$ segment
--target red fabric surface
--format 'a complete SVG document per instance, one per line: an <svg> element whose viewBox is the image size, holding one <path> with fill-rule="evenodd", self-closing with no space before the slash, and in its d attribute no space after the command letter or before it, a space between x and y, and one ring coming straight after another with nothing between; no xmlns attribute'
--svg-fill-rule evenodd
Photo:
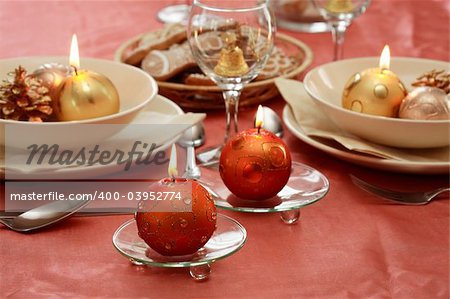
<svg viewBox="0 0 450 299"><path fill-rule="evenodd" d="M278 214L251 214L221 211L242 223L248 231L248 242L237 254L213 264L211 278L203 283L196 283L190 279L186 269L165 269L133 266L112 247L112 233L131 216L73 217L65 222L37 233L19 234L0 226L0 297L22 298L75 297L152 297L165 298L186 297L207 298L211 297L230 298L242 297L263 298L449 298L449 200L438 200L426 206L409 206L389 205L357 188L350 182L349 173L398 189L426 189L449 184L449 176L404 175L373 170L340 161L304 143L286 131L285 139L292 152L293 160L307 164L323 172L330 179L331 189L323 200L302 210L302 218L298 224L289 226L282 223ZM155 18L156 11L170 1L0 1L0 58L41 55L67 55L71 33L78 33L81 55L112 59L114 52L121 43L137 34L162 26ZM410 0L374 0L366 13L355 21L346 34L345 57L377 56L385 43L390 44L392 56L407 56L449 60L449 25L450 5L448 1ZM331 61L332 52L330 34L309 34L283 31L309 44L315 54L313 66ZM223 112L210 112L205 122L208 146L221 141L224 122ZM251 126L254 109L240 112L241 129ZM280 113L284 103L280 97L266 104Z"/></svg>

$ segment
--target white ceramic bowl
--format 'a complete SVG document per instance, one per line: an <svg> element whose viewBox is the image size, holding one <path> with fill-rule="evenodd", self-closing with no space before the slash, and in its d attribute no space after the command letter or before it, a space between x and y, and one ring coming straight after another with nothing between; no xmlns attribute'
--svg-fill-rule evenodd
<svg viewBox="0 0 450 299"><path fill-rule="evenodd" d="M368 68L378 67L379 57L369 57L337 61L319 66L308 72L304 79L305 89L315 102L334 123L342 129L352 134L372 142L384 145L403 148L428 148L448 146L450 142L450 120L412 120L369 115L348 110L342 107L341 100L343 90L348 79L355 73ZM396 73L409 92L414 88L410 85L419 76L425 72L433 70L449 69L449 64L442 61L414 58L399 58L393 57L391 61L391 70Z"/></svg>
<svg viewBox="0 0 450 299"><path fill-rule="evenodd" d="M71 148L86 144L96 143L120 130L122 126L105 126L96 128L89 125L98 124L129 124L134 118L158 93L158 88L155 80L148 74L137 68L113 61L90 58L82 58L80 62L81 68L94 71L103 74L111 80L118 91L120 100L120 112L111 115L78 121L35 123L0 119L0 143L16 148L25 148L31 143L30 138L38 140L50 141L59 145L63 148ZM68 65L68 57L20 57L0 60L0 80L7 79L7 74L12 71L20 65L24 67L30 74L42 64L54 62ZM8 136L5 142L4 126L15 129L11 132L25 132L29 136Z"/></svg>

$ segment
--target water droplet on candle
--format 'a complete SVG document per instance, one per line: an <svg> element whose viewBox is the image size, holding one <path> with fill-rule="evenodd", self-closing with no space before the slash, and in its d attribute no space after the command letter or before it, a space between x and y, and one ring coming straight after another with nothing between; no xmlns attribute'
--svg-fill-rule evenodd
<svg viewBox="0 0 450 299"><path fill-rule="evenodd" d="M201 242L204 243L208 241L208 237L206 236L202 236L201 238Z"/></svg>
<svg viewBox="0 0 450 299"><path fill-rule="evenodd" d="M186 228L188 225L188 221L186 219L180 218L179 223L180 227L182 228Z"/></svg>
<svg viewBox="0 0 450 299"><path fill-rule="evenodd" d="M211 214L211 216L212 220L216 220L217 218L217 213L213 211Z"/></svg>
<svg viewBox="0 0 450 299"><path fill-rule="evenodd" d="M151 226L149 222L144 222L142 228L143 231L145 232L149 230L150 230L150 226Z"/></svg>
<svg viewBox="0 0 450 299"><path fill-rule="evenodd" d="M169 243L166 243L165 245L165 249L170 250L172 247L173 246Z"/></svg>

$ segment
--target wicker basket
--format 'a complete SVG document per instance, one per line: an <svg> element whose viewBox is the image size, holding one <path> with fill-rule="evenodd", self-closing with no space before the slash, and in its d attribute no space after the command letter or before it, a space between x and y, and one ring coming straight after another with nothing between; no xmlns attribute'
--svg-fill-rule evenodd
<svg viewBox="0 0 450 299"><path fill-rule="evenodd" d="M179 83L158 81L159 91L160 94L174 101L182 107L191 110L201 110L224 109L224 104L221 89L216 86L206 86L188 85ZM294 58L295 68L288 73L281 76L287 78L295 78L311 64L313 57L312 51L307 45L300 41L284 34L278 33L277 36L276 45L284 51L289 56ZM251 82L243 89L240 99L240 107L252 106L261 103L279 95L279 93L274 83L275 78L271 78L264 80ZM139 35L127 41L120 46L115 54L115 61L123 62L124 53L135 47L142 35Z"/></svg>

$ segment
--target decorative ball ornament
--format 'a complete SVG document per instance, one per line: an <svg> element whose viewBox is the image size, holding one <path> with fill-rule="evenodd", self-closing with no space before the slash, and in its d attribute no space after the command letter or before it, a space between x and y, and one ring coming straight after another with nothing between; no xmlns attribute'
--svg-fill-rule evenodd
<svg viewBox="0 0 450 299"><path fill-rule="evenodd" d="M171 194L166 192L174 192L175 196L172 200L151 200L141 201L135 216L139 236L154 250L162 255L169 256L176 256L193 254L206 244L213 234L216 228L216 224L217 214L215 205L209 192L201 185L196 181L184 179L174 179L166 178L156 184L151 186L151 192L156 195ZM176 199L178 193L182 195Z"/></svg>
<svg viewBox="0 0 450 299"><path fill-rule="evenodd" d="M228 141L222 150L220 161L219 169L221 177L224 183L233 194L240 198L250 200L264 200L275 196L286 184L289 178L291 170L291 158L289 150L282 140L272 133L263 129L250 129L240 133Z"/></svg>
<svg viewBox="0 0 450 299"><path fill-rule="evenodd" d="M380 67L367 69L361 72L354 74L347 82L345 86L342 98L342 106L347 109L357 112L374 115L390 117L397 117L400 104L407 94L407 90L395 73L389 70L390 54L388 46L385 46L381 55L380 62Z"/></svg>
<svg viewBox="0 0 450 299"><path fill-rule="evenodd" d="M47 63L42 65L32 73L32 76L37 79L41 82L43 86L47 87L51 94L55 92L66 77L71 75L71 71L69 67L65 65L57 63Z"/></svg>
<svg viewBox="0 0 450 299"><path fill-rule="evenodd" d="M450 95L445 93L442 89L431 87L418 87L408 94L408 95L402 102L399 111L399 118L421 120L445 120L450 119Z"/></svg>

